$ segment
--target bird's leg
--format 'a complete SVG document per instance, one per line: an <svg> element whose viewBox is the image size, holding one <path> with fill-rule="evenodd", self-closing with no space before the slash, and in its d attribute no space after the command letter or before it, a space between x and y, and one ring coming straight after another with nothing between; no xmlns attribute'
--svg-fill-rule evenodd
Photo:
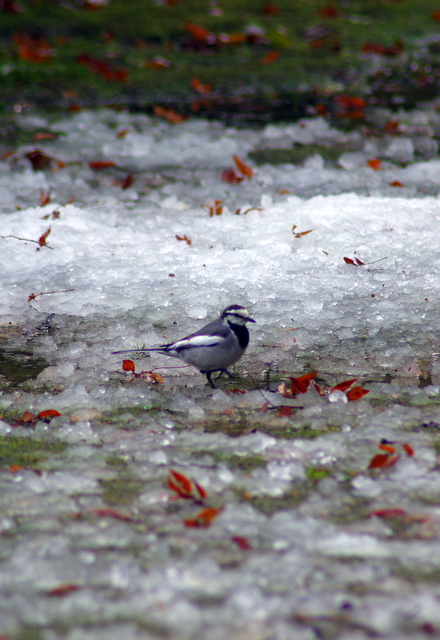
<svg viewBox="0 0 440 640"><path fill-rule="evenodd" d="M211 379L211 377L212 371L201 371L201 373L205 374L209 384L214 389L216 388Z"/></svg>
<svg viewBox="0 0 440 640"><path fill-rule="evenodd" d="M235 377L226 369L219 369L220 372L216 379L217 380L221 377L222 373L226 373L230 378L233 377Z"/></svg>

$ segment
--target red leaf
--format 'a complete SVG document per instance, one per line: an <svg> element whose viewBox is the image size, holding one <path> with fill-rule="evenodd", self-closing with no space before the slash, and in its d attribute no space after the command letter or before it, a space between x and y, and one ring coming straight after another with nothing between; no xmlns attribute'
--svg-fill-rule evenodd
<svg viewBox="0 0 440 640"><path fill-rule="evenodd" d="M58 586L54 588L47 592L47 595L53 597L63 597L67 595L72 592L80 590L82 587L79 585L70 583L66 583Z"/></svg>
<svg viewBox="0 0 440 640"><path fill-rule="evenodd" d="M52 161L52 157L51 157L36 148L35 150L26 153L24 157L26 157L31 163L33 170L37 171L38 170L42 170L46 168L50 165Z"/></svg>
<svg viewBox="0 0 440 640"><path fill-rule="evenodd" d="M54 417L60 416L62 415L58 411L49 409L50 410L45 410L40 412L37 416L40 420L44 420L47 421L53 418Z"/></svg>
<svg viewBox="0 0 440 640"><path fill-rule="evenodd" d="M9 470L11 473L15 473L19 471L22 467L21 465L17 464L11 464L10 463Z"/></svg>
<svg viewBox="0 0 440 640"><path fill-rule="evenodd" d="M385 440L383 440L378 444L378 448L382 451L384 451L390 453L394 453L395 451L395 446L391 443Z"/></svg>
<svg viewBox="0 0 440 640"><path fill-rule="evenodd" d="M114 166L114 162L110 161L91 161L88 166L93 170L100 170L112 167Z"/></svg>
<svg viewBox="0 0 440 640"><path fill-rule="evenodd" d="M336 390L345 391L355 382L358 380L356 379L352 379L345 381L338 384L331 388L330 393Z"/></svg>
<svg viewBox="0 0 440 640"><path fill-rule="evenodd" d="M359 399L363 396L369 393L369 390L367 390L359 386L357 386L348 391L346 395L349 402L350 401L354 401Z"/></svg>
<svg viewBox="0 0 440 640"><path fill-rule="evenodd" d="M293 377L290 377L291 385L291 393L295 395L299 394L306 393L308 387L310 383L316 376L317 372L312 373L304 375L297 378Z"/></svg>
<svg viewBox="0 0 440 640"><path fill-rule="evenodd" d="M365 517L369 517L390 518L388 519L398 518L406 515L406 511L402 509L396 508L383 508L385 509L380 509L369 512Z"/></svg>
<svg viewBox="0 0 440 640"><path fill-rule="evenodd" d="M135 365L133 361L129 359L124 359L122 365L123 372L124 371L131 372L135 373Z"/></svg>
<svg viewBox="0 0 440 640"><path fill-rule="evenodd" d="M411 457L414 455L414 451L412 447L409 444L405 443L402 446L402 447L408 456Z"/></svg>
<svg viewBox="0 0 440 640"><path fill-rule="evenodd" d="M395 180L388 184L391 186L394 187L403 187L403 185L400 181L396 180Z"/></svg>
<svg viewBox="0 0 440 640"><path fill-rule="evenodd" d="M133 183L133 176L132 174L128 174L122 183L121 187L123 191L124 190L128 189Z"/></svg>
<svg viewBox="0 0 440 640"><path fill-rule="evenodd" d="M353 261L352 259L347 257L343 257L344 262L347 264L355 265L354 259Z"/></svg>
<svg viewBox="0 0 440 640"><path fill-rule="evenodd" d="M203 487L193 480L180 473L170 469L167 481L168 488L178 494L179 497L193 500L197 502L202 502L206 497L206 492Z"/></svg>
<svg viewBox="0 0 440 640"><path fill-rule="evenodd" d="M253 170L248 166L239 158L235 155L232 156L237 168L242 175L250 179L251 178L253 174Z"/></svg>
<svg viewBox="0 0 440 640"><path fill-rule="evenodd" d="M277 51L270 51L264 56L260 60L260 64L264 66L266 66L272 64L277 61L280 55L281 54Z"/></svg>
<svg viewBox="0 0 440 640"><path fill-rule="evenodd" d="M40 247L45 246L47 246L46 240L51 231L51 227L50 227L39 237L38 242L38 243Z"/></svg>
<svg viewBox="0 0 440 640"><path fill-rule="evenodd" d="M221 176L222 181L233 184L235 184L239 183L244 179L243 176L236 173L234 169L233 168L229 168L224 171L223 172Z"/></svg>
<svg viewBox="0 0 440 640"><path fill-rule="evenodd" d="M400 457L398 454L385 453L383 454L378 454L374 456L371 460L369 464L368 469L379 468L379 469L388 467L393 465L397 462Z"/></svg>
<svg viewBox="0 0 440 640"><path fill-rule="evenodd" d="M221 509L211 508L207 508L200 511L194 518L186 519L183 524L187 527L196 528L205 528L209 527L214 518L217 516Z"/></svg>
<svg viewBox="0 0 440 640"><path fill-rule="evenodd" d="M165 69L167 69L171 67L171 62L159 56L147 61L144 66L150 68L158 70Z"/></svg>
<svg viewBox="0 0 440 640"><path fill-rule="evenodd" d="M440 21L440 11L433 11L431 14L432 19L437 20L435 21Z"/></svg>
<svg viewBox="0 0 440 640"><path fill-rule="evenodd" d="M248 550L251 548L249 543L247 539L243 537L239 536L234 536L230 539L238 546L239 549L244 550Z"/></svg>
<svg viewBox="0 0 440 640"><path fill-rule="evenodd" d="M280 407L278 411L278 416L283 417L290 417L292 414L292 408L293 407L284 405Z"/></svg>
<svg viewBox="0 0 440 640"><path fill-rule="evenodd" d="M356 264L360 266L361 266L365 264L366 263L364 263L356 257L355 256Z"/></svg>
<svg viewBox="0 0 440 640"><path fill-rule="evenodd" d="M186 22L184 25L185 28L196 41L202 42L207 41L209 35L209 31L204 27L200 25L197 25L193 23Z"/></svg>
<svg viewBox="0 0 440 640"><path fill-rule="evenodd" d="M332 19L339 18L339 14L337 9L335 5L333 3L329 3L329 4L319 10L318 11L318 15L325 18L330 18Z"/></svg>
<svg viewBox="0 0 440 640"><path fill-rule="evenodd" d="M381 165L381 160L376 158L375 158L368 161L367 164L372 170L376 171L380 169Z"/></svg>

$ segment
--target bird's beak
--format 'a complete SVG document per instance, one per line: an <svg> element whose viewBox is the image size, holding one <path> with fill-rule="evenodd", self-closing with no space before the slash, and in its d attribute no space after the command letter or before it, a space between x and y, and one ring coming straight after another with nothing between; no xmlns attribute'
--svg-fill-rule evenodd
<svg viewBox="0 0 440 640"><path fill-rule="evenodd" d="M253 318L248 317L247 319L246 317L246 322L248 322L248 321L253 323L257 323L256 322Z"/></svg>

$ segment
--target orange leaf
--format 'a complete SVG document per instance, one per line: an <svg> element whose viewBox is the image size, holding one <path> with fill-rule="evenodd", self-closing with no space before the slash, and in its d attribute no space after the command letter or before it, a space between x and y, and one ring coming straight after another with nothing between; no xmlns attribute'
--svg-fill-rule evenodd
<svg viewBox="0 0 440 640"><path fill-rule="evenodd" d="M395 446L392 444L386 441L383 441L379 443L378 448L382 451L384 451L390 453L394 453L395 451Z"/></svg>
<svg viewBox="0 0 440 640"><path fill-rule="evenodd" d="M151 60L147 61L144 66L150 68L158 70L165 69L167 69L171 67L171 63L167 60L166 59L159 56L157 56Z"/></svg>
<svg viewBox="0 0 440 640"><path fill-rule="evenodd" d="M388 467L394 465L398 460L401 457L397 454L383 453L385 454L378 454L374 456L371 460L369 464L368 469L379 468L379 469Z"/></svg>
<svg viewBox="0 0 440 640"><path fill-rule="evenodd" d="M118 139L121 139L125 137L131 130L130 128L126 128L121 130L116 134L116 138Z"/></svg>
<svg viewBox="0 0 440 640"><path fill-rule="evenodd" d="M9 470L11 473L15 473L19 471L22 468L21 465L17 464L11 464L10 463Z"/></svg>
<svg viewBox="0 0 440 640"><path fill-rule="evenodd" d="M46 421L51 419L54 417L60 416L62 415L58 411L49 409L50 410L45 410L40 412L37 416L40 420L46 420Z"/></svg>
<svg viewBox="0 0 440 640"><path fill-rule="evenodd" d="M88 166L93 170L100 170L112 167L114 166L114 162L110 161L91 161Z"/></svg>
<svg viewBox="0 0 440 640"><path fill-rule="evenodd" d="M363 396L369 393L369 390L367 390L359 386L357 386L348 391L346 395L349 402L350 401L354 401L359 399Z"/></svg>
<svg viewBox="0 0 440 640"><path fill-rule="evenodd" d="M48 193L46 194L43 189L40 189L40 206L44 206L50 203L51 196L50 195L50 191L46 192Z"/></svg>
<svg viewBox="0 0 440 640"><path fill-rule="evenodd" d="M197 77L193 77L190 82L191 86L196 93L204 94L209 93L211 90L211 85L209 84L203 84Z"/></svg>
<svg viewBox="0 0 440 640"><path fill-rule="evenodd" d="M186 236L186 234L183 236L179 236L177 235L175 236L178 241L185 241L187 245L191 245L192 243L191 239Z"/></svg>
<svg viewBox="0 0 440 640"><path fill-rule="evenodd" d="M297 378L293 377L290 377L291 385L291 393L295 395L299 394L306 393L308 386L312 380L317 376L317 371L312 373L304 375Z"/></svg>
<svg viewBox="0 0 440 640"><path fill-rule="evenodd" d="M26 410L23 414L21 421L26 422L31 422L35 420L36 418L33 414Z"/></svg>
<svg viewBox="0 0 440 640"><path fill-rule="evenodd" d="M403 185L400 181L396 180L395 180L388 184L391 186L394 187L403 187Z"/></svg>
<svg viewBox="0 0 440 640"><path fill-rule="evenodd" d="M345 391L355 382L358 380L356 379L352 379L345 381L338 384L331 388L330 393L336 390Z"/></svg>
<svg viewBox="0 0 440 640"><path fill-rule="evenodd" d="M58 586L54 588L47 592L47 595L53 597L63 597L67 595L72 592L80 590L82 587L79 585L71 583L66 583Z"/></svg>
<svg viewBox="0 0 440 640"><path fill-rule="evenodd" d="M51 231L51 227L50 227L39 237L38 242L38 243L40 247L45 246L47 246L46 240Z"/></svg>
<svg viewBox="0 0 440 640"><path fill-rule="evenodd" d="M135 365L133 361L129 359L124 359L122 365L123 372L124 371L131 372L135 373Z"/></svg>
<svg viewBox="0 0 440 640"><path fill-rule="evenodd" d="M187 120L187 117L183 115L172 109L164 108L158 105L153 106L153 111L157 116L165 119L169 122L173 124L177 124Z"/></svg>
<svg viewBox="0 0 440 640"><path fill-rule="evenodd" d="M375 171L379 170L381 166L381 160L376 158L368 161L367 163L370 168Z"/></svg>
<svg viewBox="0 0 440 640"><path fill-rule="evenodd" d="M217 516L221 509L211 508L207 508L200 511L194 518L186 519L183 524L187 527L196 528L205 528L209 527L214 518Z"/></svg>
<svg viewBox="0 0 440 640"><path fill-rule="evenodd" d="M277 51L269 51L264 57L260 59L260 64L264 66L272 64L277 61L280 55L281 54Z"/></svg>
<svg viewBox="0 0 440 640"><path fill-rule="evenodd" d="M206 41L209 35L208 30L204 27L200 25L197 25L193 23L186 22L184 25L185 28L195 40L200 41Z"/></svg>
<svg viewBox="0 0 440 640"><path fill-rule="evenodd" d="M250 179L251 178L253 174L253 170L248 166L244 163L235 155L232 156L237 168L243 176L245 176Z"/></svg>

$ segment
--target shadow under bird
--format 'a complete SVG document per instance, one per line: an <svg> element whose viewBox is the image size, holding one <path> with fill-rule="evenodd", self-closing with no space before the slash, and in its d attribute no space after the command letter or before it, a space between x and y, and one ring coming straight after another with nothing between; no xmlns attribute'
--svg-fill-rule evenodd
<svg viewBox="0 0 440 640"><path fill-rule="evenodd" d="M156 351L181 360L195 367L205 375L211 387L215 388L211 378L211 373L220 372L218 378L223 372L232 378L232 374L226 369L237 362L243 355L249 343L249 332L246 326L247 322L255 323L245 308L240 305L230 305L223 310L219 317L196 332L175 342L148 349L135 349L111 352L115 354Z"/></svg>

